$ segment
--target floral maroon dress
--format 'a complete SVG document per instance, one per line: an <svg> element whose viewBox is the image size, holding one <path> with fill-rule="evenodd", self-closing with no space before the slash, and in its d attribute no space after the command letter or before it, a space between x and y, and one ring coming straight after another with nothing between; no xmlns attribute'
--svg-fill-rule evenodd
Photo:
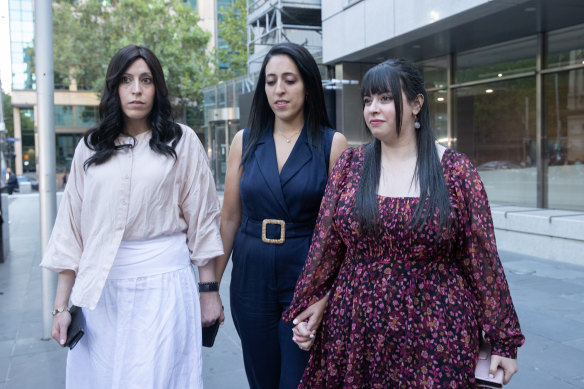
<svg viewBox="0 0 584 389"><path fill-rule="evenodd" d="M503 270L497 252L491 215L486 194L479 176L467 157L448 149L441 160L452 206L452 222L449 229L441 230L442 239L438 239L437 217L422 230L414 230L407 225L419 198L404 198L378 197L381 231L377 236L368 236L360 232L355 206L355 197L363 161L364 147L346 150L335 166L325 192L307 261L296 286L295 298L283 318L289 321L330 291L330 296L300 388L461 388L474 387L474 373L481 329L496 355L516 358L517 349L524 341Z"/></svg>

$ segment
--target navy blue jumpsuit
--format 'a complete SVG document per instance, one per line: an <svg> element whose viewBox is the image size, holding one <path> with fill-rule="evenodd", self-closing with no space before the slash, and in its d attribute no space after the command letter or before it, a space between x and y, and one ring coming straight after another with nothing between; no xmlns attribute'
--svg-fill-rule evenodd
<svg viewBox="0 0 584 389"><path fill-rule="evenodd" d="M281 315L288 307L293 297L294 288L307 256L319 208L328 178L327 170L334 129L323 128L320 148L308 145L306 125L300 134L292 151L279 174L272 128L265 130L255 150L244 164L240 185L242 208L242 221L235 238L233 249L233 266L230 288L231 309L235 325L242 342L244 362L249 384L252 389L297 388L309 358L309 353L301 350L292 340L292 325L282 321ZM262 242L262 222L265 218L285 221L284 244ZM264 239L281 239L281 224L267 224ZM243 132L243 150L249 135L249 128Z"/></svg>

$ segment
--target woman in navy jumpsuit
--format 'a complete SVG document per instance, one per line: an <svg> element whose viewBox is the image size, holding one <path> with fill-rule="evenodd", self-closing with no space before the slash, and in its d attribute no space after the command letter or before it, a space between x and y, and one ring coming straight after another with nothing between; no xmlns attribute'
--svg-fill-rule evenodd
<svg viewBox="0 0 584 389"><path fill-rule="evenodd" d="M229 156L222 213L221 232L225 254L217 265L220 280L231 252L234 263L231 278L231 310L236 328L241 339L246 373L251 388L296 388L308 361L309 353L300 349L292 340L292 324L282 322L281 316L292 300L295 285L306 259L316 219L330 170L336 159L347 146L345 137L331 129L326 114L320 74L314 60L307 50L297 44L285 43L274 46L264 59L253 100L250 117L250 127L237 133L233 141Z"/></svg>

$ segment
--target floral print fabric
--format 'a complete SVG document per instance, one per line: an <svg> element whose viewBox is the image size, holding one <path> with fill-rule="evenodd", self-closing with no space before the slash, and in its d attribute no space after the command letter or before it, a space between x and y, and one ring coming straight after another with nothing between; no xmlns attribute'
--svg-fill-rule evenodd
<svg viewBox="0 0 584 389"><path fill-rule="evenodd" d="M407 226L419 198L395 198L378 196L380 231L376 236L368 236L360 231L355 208L355 197L363 162L364 147L346 150L337 163L329 180L319 215L307 261L297 284L293 302L284 315L284 320L289 321L330 291L329 302L312 348L310 361L300 384L300 388L474 388L474 369L477 357L481 330L497 355L516 358L517 349L524 341L503 270L497 252L491 214L485 190L478 174L466 156L447 149L441 161L452 206L451 227L438 232L437 216L419 231Z"/></svg>

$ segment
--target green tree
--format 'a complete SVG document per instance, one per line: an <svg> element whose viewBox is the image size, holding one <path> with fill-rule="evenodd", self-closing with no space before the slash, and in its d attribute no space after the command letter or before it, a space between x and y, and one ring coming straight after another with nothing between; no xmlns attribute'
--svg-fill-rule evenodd
<svg viewBox="0 0 584 389"><path fill-rule="evenodd" d="M233 78L247 73L247 11L246 0L234 0L231 8L221 7L222 20L219 21L219 37L225 41L227 47L222 47L218 49L217 56L216 75L219 80L224 80Z"/></svg>
<svg viewBox="0 0 584 389"><path fill-rule="evenodd" d="M70 0L61 0L53 3L54 59L55 79L66 88L75 80L79 89L92 90L99 93L103 90L104 80L109 60L120 48L129 44L143 45L151 49L161 61L174 107L181 113L185 107L203 99L201 91L212 79L212 71L206 51L210 35L198 26L198 14L179 0L112 0L110 6L99 0L76 1Z"/></svg>
<svg viewBox="0 0 584 389"><path fill-rule="evenodd" d="M13 110L11 103L11 97L2 90L1 93L2 97L3 117L5 125L7 132L7 136L13 136L14 132Z"/></svg>

